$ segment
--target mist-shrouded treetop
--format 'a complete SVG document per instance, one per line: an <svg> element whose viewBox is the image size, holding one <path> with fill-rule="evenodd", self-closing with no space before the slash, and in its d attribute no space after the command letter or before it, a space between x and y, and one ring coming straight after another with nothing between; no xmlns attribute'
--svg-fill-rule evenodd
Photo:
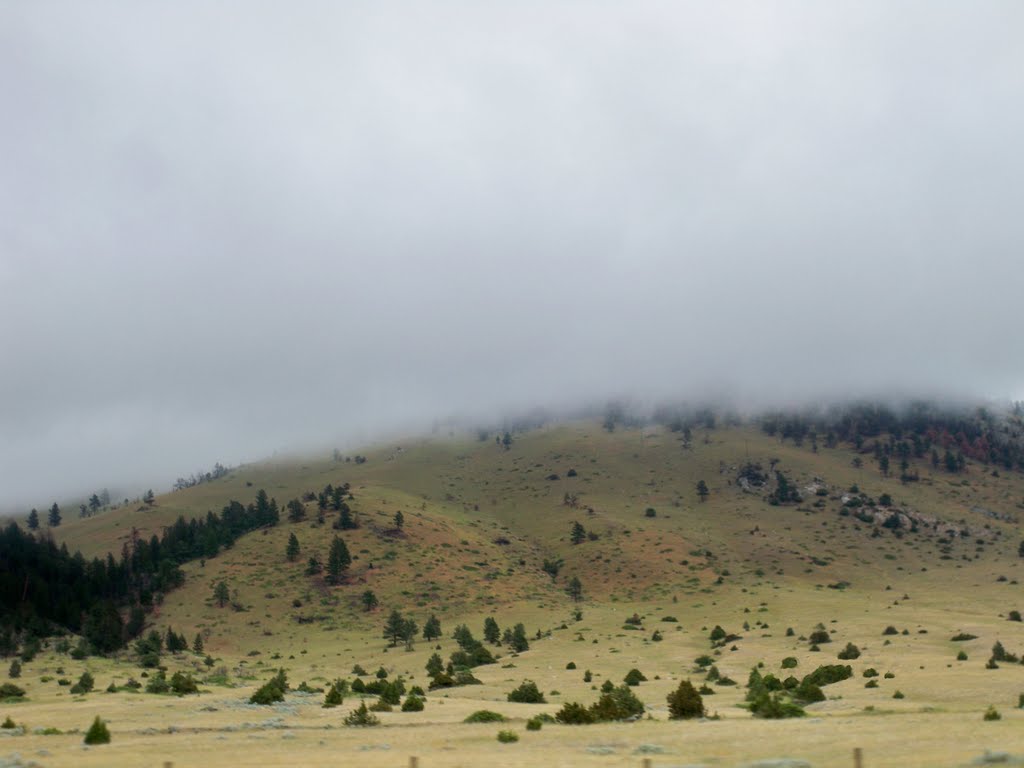
<svg viewBox="0 0 1024 768"><path fill-rule="evenodd" d="M44 508L47 500L104 486L165 489L195 466L227 465L306 447L358 448L365 440L460 414L482 416L539 405L556 408L623 395L642 398L727 396L735 401L790 404L810 398L955 394L1024 398L1024 369L1014 311L1024 290L1018 180L1023 177L1024 49L1018 43L1024 7L1011 1L945 2L631 4L580 6L444 2L421 7L308 3L292 8L201 3L53 5L45 0L0 7L0 157L0 296L0 465L5 469L0 507Z"/></svg>

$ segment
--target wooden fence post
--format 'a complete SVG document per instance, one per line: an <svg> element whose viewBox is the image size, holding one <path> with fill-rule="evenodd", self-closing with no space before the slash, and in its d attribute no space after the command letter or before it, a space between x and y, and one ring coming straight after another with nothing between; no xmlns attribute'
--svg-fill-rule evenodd
<svg viewBox="0 0 1024 768"><path fill-rule="evenodd" d="M854 749L853 755L854 761L854 768L863 768L863 758L862 749L858 747Z"/></svg>

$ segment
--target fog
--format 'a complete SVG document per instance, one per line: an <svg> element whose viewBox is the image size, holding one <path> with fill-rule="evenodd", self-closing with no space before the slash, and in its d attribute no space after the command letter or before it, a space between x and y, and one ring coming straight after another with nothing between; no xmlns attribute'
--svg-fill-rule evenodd
<svg viewBox="0 0 1024 768"><path fill-rule="evenodd" d="M193 470L317 446L355 447L382 435L419 430L452 416L487 419L517 409L570 407L611 398L727 398L734 403L797 403L810 398L928 395L1024 398L1024 358L1019 309L1024 283L1022 194L1024 115L1024 6L1016 2L483 3L15 2L0 7L0 508L40 504L80 490L165 488Z"/></svg>

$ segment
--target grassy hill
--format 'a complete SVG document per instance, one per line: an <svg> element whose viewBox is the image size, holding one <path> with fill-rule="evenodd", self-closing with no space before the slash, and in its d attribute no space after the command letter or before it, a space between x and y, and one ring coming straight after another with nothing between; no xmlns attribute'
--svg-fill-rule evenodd
<svg viewBox="0 0 1024 768"><path fill-rule="evenodd" d="M1018 557L1024 476L969 462L965 473L950 474L918 461L919 482L903 483L851 449L801 446L746 428L696 429L690 440L661 427L608 431L593 423L571 423L518 433L507 450L490 435L452 435L370 449L363 464L322 455L293 462L242 466L218 480L63 525L53 533L90 555L119 550L133 534L148 536L182 516L201 517L234 499L248 503L262 487L281 504L332 484L349 483L358 530L334 531L335 511L318 524L316 502L306 503L306 520L248 534L214 559L186 564L186 586L169 594L151 618L155 628L204 636L205 651L215 657L214 675L191 653L169 658L170 671L184 668L209 681L199 701L122 693L70 697L49 678L91 667L101 683L140 674L132 658L75 662L49 651L27 666L23 680L30 699L14 715L62 729L85 726L83 711L106 710L135 752L115 742L106 753L60 757L45 764L113 765L132 756L176 755L185 764L231 759L233 745L265 738L264 765L330 764L330 749L370 765L398 764L373 746L385 743L440 765L466 764L493 754L495 727L457 725L470 710L495 709L512 717L523 742L501 746L501 765L536 765L550 749L567 756L563 764L635 764L634 750L653 743L675 762L730 764L783 754L825 765L847 764L853 746L873 746L871 765L956 765L992 746L1024 752L1024 713L1014 708L1024 688L1024 664L984 667L996 639L1014 654L1024 650L1024 625L1006 618L1024 606L1019 584L1024 559ZM442 656L451 652L453 626L465 621L478 636L485 616L495 616L503 628L522 621L533 641L530 650L474 671L484 684L430 694L424 713L382 713L386 728L362 732L340 729L340 711L320 709L321 697L291 698L277 713L292 739L273 726L242 728L263 715L240 703L280 665L293 681L324 685L360 664L370 671L381 666L425 686L424 664L436 645L420 641L412 651L388 647L380 632L392 608L423 622L433 613L443 622ZM723 719L704 723L545 727L539 734L521 730L526 717L573 700L594 701L598 684L640 667L650 681L636 689L657 721L666 718L665 695L683 678L704 679L694 659L712 652L707 635L716 624L741 638L714 653L715 666L740 686L715 685L705 704ZM755 721L740 705L748 672L758 663L778 675L782 658L794 656L799 674L831 662L848 641L861 648L853 679L827 687L828 700L811 706L812 721ZM336 587L304 572L311 554L324 561L333 535L342 535L354 559L345 584ZM504 695L526 677L548 692L548 705L509 704ZM799 490L802 501L772 504L777 469ZM212 587L224 579L236 608L217 606ZM806 639L820 623L834 640L813 651ZM573 576L583 583L584 601L576 605L565 592ZM300 540L301 557L289 563L284 551L291 532ZM870 667L892 675L870 689L861 673ZM161 731L169 721L192 732L189 743ZM982 725L981 712L996 703L1004 720ZM381 606L367 613L359 600L369 588ZM578 544L569 537L575 521L589 534ZM45 747L68 737L23 737ZM545 561L561 563L555 579L543 568ZM758 465L769 481L750 487ZM710 491L704 502L695 490L702 479ZM951 641L958 632L977 636L971 641ZM397 510L405 517L401 531L393 525ZM623 622L636 612L642 628Z"/></svg>

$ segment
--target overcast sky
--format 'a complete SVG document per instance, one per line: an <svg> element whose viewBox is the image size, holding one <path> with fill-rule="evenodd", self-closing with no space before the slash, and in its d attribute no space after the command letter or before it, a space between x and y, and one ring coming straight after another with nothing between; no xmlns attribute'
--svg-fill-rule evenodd
<svg viewBox="0 0 1024 768"><path fill-rule="evenodd" d="M160 485L219 460L231 464L309 445L344 445L451 415L624 396L697 398L720 392L742 402L853 395L947 393L1003 398L1024 396L1021 298L1024 293L1024 4L1017 2L515 2L57 2L10 0L0 10L0 506L43 503L72 491Z"/></svg>

